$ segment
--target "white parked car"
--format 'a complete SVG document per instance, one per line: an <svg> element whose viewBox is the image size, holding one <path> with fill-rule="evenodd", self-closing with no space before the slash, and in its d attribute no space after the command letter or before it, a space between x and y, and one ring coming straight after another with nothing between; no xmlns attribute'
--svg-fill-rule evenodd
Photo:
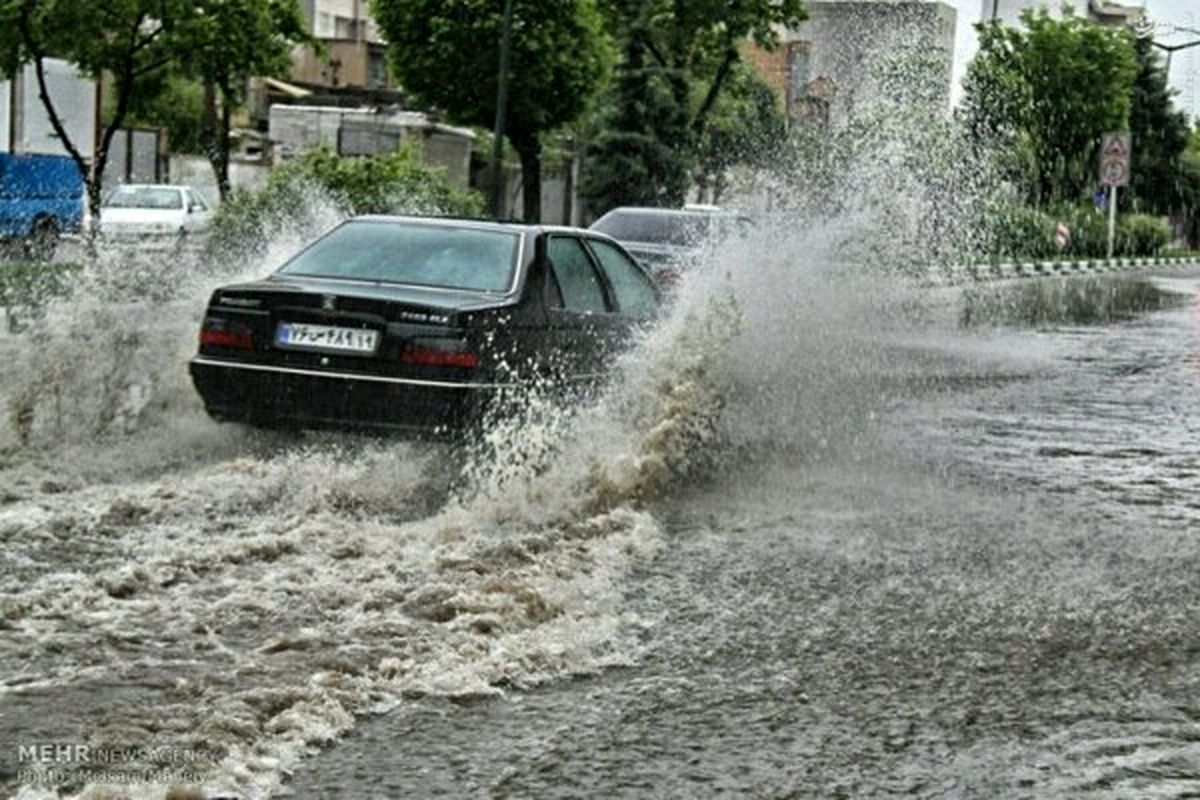
<svg viewBox="0 0 1200 800"><path fill-rule="evenodd" d="M101 204L99 232L103 237L115 239L164 239L168 237L178 238L190 234L207 232L212 223L213 211L198 191L188 186L157 184L124 184L111 191Z"/></svg>

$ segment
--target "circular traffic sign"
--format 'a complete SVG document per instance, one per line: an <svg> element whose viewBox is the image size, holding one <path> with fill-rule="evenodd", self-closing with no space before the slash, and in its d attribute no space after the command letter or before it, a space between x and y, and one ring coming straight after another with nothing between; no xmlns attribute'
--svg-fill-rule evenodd
<svg viewBox="0 0 1200 800"><path fill-rule="evenodd" d="M1107 185L1114 186L1121 186L1126 185L1128 178L1128 166L1125 161L1113 159L1114 160L1106 160L1102 165L1101 172L1102 182Z"/></svg>

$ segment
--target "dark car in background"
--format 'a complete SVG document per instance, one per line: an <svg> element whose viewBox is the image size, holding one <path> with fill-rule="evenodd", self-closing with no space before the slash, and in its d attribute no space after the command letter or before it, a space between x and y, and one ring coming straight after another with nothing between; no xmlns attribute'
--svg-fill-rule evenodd
<svg viewBox="0 0 1200 800"><path fill-rule="evenodd" d="M612 237L649 269L660 284L670 286L700 253L705 245L719 241L729 235L743 233L753 225L752 218L710 206L690 206L680 209L629 206L612 209L595 221L588 229Z"/></svg>
<svg viewBox="0 0 1200 800"><path fill-rule="evenodd" d="M199 335L199 353L190 362L191 375L209 413L218 420L305 427L373 427L451 432L468 424L497 393L533 378L548 378L571 385L593 381L637 326L656 314L660 296L648 272L609 237L579 229L452 219L374 216L354 218L333 229L261 281L222 286L211 297Z"/></svg>

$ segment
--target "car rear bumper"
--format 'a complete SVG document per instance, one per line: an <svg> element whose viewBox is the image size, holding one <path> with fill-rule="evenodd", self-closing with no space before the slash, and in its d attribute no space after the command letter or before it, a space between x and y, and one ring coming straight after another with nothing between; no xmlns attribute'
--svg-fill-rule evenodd
<svg viewBox="0 0 1200 800"><path fill-rule="evenodd" d="M192 380L208 411L215 419L269 425L296 425L302 427L368 428L437 433L458 431L477 416L482 408L502 386L488 383L433 381L254 364L197 356L189 364Z"/></svg>

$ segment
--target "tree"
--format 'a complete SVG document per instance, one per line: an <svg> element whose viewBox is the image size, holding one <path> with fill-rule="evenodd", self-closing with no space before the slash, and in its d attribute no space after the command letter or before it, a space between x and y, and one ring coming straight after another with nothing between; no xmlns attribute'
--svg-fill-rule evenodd
<svg viewBox="0 0 1200 800"><path fill-rule="evenodd" d="M197 13L197 0L106 0L96 4L70 0L0 0L0 64L5 75L12 76L25 64L33 65L40 97L53 128L82 174L87 190L89 211L95 219L99 212L103 175L113 137L126 121L134 94L140 82L166 71L175 60L180 43L188 40L187 29ZM44 63L49 56L64 58L85 74L98 79L103 75L110 77L115 94L112 116L99 135L91 154L84 154L69 136L63 124L62 117L47 90Z"/></svg>
<svg viewBox="0 0 1200 800"><path fill-rule="evenodd" d="M1185 217L1185 232L1189 245L1194 249L1200 249L1200 121L1197 121L1192 131L1188 146L1183 156L1183 206Z"/></svg>
<svg viewBox="0 0 1200 800"><path fill-rule="evenodd" d="M406 142L396 151L371 157L343 158L326 149L311 150L271 171L265 186L257 191L236 190L218 209L207 245L206 264L247 264L263 258L270 241L281 235L307 237L329 224L329 201L334 205L337 215L368 214L439 214L478 215L482 210L481 198L474 192L459 189L447 178L444 170L424 163L414 142Z"/></svg>
<svg viewBox="0 0 1200 800"><path fill-rule="evenodd" d="M708 118L740 58L740 47L748 40L770 51L778 46L780 28L795 27L807 17L801 0L607 0L608 16L618 28L637 31L654 62L669 75L685 79L672 82L678 105L690 109L690 129L696 139L703 133Z"/></svg>
<svg viewBox="0 0 1200 800"><path fill-rule="evenodd" d="M725 187L725 176L731 168L740 165L762 168L772 166L775 158L787 138L787 121L778 104L775 94L753 69L739 62L731 70L726 89L715 103L708 123L698 144L698 173L696 182L703 192L707 191L712 202L718 202Z"/></svg>
<svg viewBox="0 0 1200 800"><path fill-rule="evenodd" d="M980 51L969 67L965 83L963 106L968 124L983 148L1000 148L1008 155L1013 172L1026 184L1030 198L1040 205L1056 200L1074 200L1089 193L1093 185L1098 144L1102 133L1126 129L1137 63L1130 31L1098 25L1068 13L1057 21L1045 11L1026 11L1021 14L1023 28L1010 28L995 20L979 24Z"/></svg>
<svg viewBox="0 0 1200 800"><path fill-rule="evenodd" d="M604 110L597 118L597 131L592 135L585 151L581 192L589 201L593 210L600 213L619 205L679 205L685 196L689 178L689 154L684 145L688 138L689 110L676 104L670 85L657 65L648 65L645 47L635 31L626 39L624 58L620 64Z"/></svg>
<svg viewBox="0 0 1200 800"><path fill-rule="evenodd" d="M171 152L199 155L205 152L204 131L196 124L204 115L203 86L196 80L175 73L156 77L152 83L140 87L133 93L126 123L132 126L143 126L165 129ZM113 105L110 98L105 111L105 119L112 119Z"/></svg>
<svg viewBox="0 0 1200 800"><path fill-rule="evenodd" d="M514 0L509 77L506 135L521 160L525 220L540 220L541 200L541 139L544 133L578 118L606 75L611 59L611 45L594 0ZM372 0L373 14L388 42L391 67L404 89L421 102L445 111L449 116L465 124L487 127L493 125L496 109L499 48L503 26L503 3L499 0Z"/></svg>
<svg viewBox="0 0 1200 800"><path fill-rule="evenodd" d="M232 111L243 103L246 86L250 77L282 75L290 68L290 53L296 45L315 43L307 31L297 0L196 0L198 13L187 29L187 38L180 52L181 69L203 85L203 146L212 164L221 198L229 194L230 131Z"/></svg>
<svg viewBox="0 0 1200 800"><path fill-rule="evenodd" d="M624 57L608 99L608 110L600 132L589 149L583 190L598 212L620 203L643 202L658 205L679 205L684 200L694 168L714 169L719 166L709 155L727 143L727 130L710 137L709 123L730 83L737 80L742 45L749 40L766 49L777 48L779 28L798 25L805 17L801 0L607 0L603 9L621 42Z"/></svg>
<svg viewBox="0 0 1200 800"><path fill-rule="evenodd" d="M1139 70L1133 86L1129 128L1132 136L1131 193L1138 211L1167 214L1181 211L1185 198L1185 175L1183 158L1191 133L1185 113L1174 108L1166 70L1148 39L1139 39L1135 45Z"/></svg>

